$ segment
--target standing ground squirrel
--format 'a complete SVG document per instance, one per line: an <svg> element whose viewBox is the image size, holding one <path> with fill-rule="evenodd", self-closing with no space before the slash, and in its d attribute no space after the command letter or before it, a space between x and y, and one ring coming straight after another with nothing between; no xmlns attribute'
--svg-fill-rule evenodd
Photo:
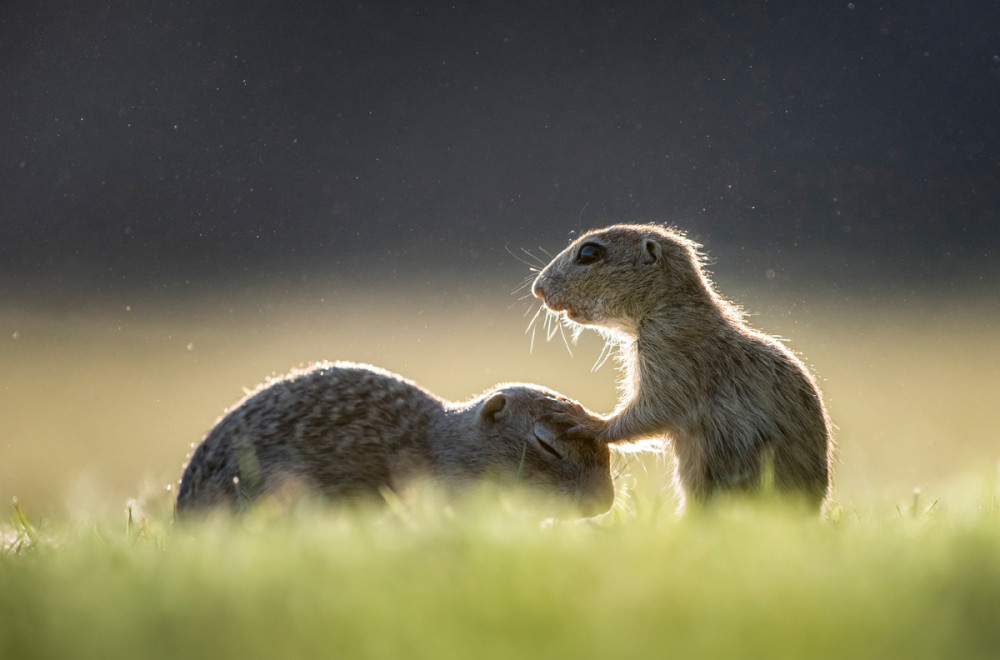
<svg viewBox="0 0 1000 660"><path fill-rule="evenodd" d="M568 403L548 419L554 424L572 425L565 437L593 438L608 443L660 436L668 436L677 456L676 482L685 496L699 503L720 492L754 490L771 477L776 491L805 497L812 507L821 508L830 490L832 441L830 424L818 387L806 367L777 340L748 326L740 310L717 294L704 271L699 246L678 231L655 225L617 225L584 234L551 261L534 281L533 292L547 308L578 324L599 327L609 339L619 341L624 373L622 397L612 416L596 417L577 404Z"/></svg>
<svg viewBox="0 0 1000 660"><path fill-rule="evenodd" d="M177 495L177 514L221 504L237 509L243 501L293 485L329 498L378 496L381 488L399 491L414 479L430 478L452 493L488 477L517 484L571 503L577 513L590 517L607 511L615 500L609 449L604 443L565 441L558 437L559 429L538 421L565 401L558 393L534 385L505 384L463 404L445 401L404 377L366 365L339 362L317 364L263 384L219 420L194 452L184 472Z"/></svg>

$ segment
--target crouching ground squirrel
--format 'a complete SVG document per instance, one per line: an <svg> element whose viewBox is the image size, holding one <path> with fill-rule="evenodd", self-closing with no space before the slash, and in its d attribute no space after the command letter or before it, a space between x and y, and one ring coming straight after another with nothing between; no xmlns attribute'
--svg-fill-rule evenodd
<svg viewBox="0 0 1000 660"><path fill-rule="evenodd" d="M177 495L177 515L219 504L238 509L245 501L292 486L332 499L377 496L384 487L398 492L414 479L428 478L452 494L485 478L522 485L560 503L558 514L596 515L607 511L615 500L609 449L603 442L560 439L560 428L539 421L565 400L558 393L533 385L506 383L468 402L448 402L401 376L371 366L340 362L320 363L265 383L248 395L218 421L194 452L184 471Z"/></svg>
<svg viewBox="0 0 1000 660"><path fill-rule="evenodd" d="M700 502L719 492L757 490L765 480L777 491L803 497L812 507L821 508L830 490L832 441L830 424L818 387L805 365L777 340L748 326L740 309L723 299L714 289L705 272L700 247L676 230L654 225L616 225L584 234L551 261L536 278L532 290L548 309L579 325L598 327L610 341L618 341L623 372L622 395L616 410L608 418L594 415L575 403L564 403L549 421L571 426L564 437L579 437L608 443L667 436L676 455L675 482L688 500Z"/></svg>

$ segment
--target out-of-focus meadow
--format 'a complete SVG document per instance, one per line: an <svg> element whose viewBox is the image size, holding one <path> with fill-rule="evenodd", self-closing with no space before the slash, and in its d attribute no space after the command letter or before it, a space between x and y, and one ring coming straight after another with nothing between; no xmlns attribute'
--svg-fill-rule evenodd
<svg viewBox="0 0 1000 660"><path fill-rule="evenodd" d="M675 518L665 462L652 455L617 459L618 497L610 514L589 521L541 523L517 493L448 505L432 492L372 510L346 511L331 507L255 508L246 517L212 517L191 526L173 524L169 485L178 479L187 452L226 407L268 375L314 359L368 361L412 377L446 398L467 398L501 380L541 381L604 412L616 402L613 363L591 373L602 347L593 333L584 333L571 358L558 333L551 344L524 332L535 306L496 283L410 283L404 286L326 286L216 293L197 299L144 298L3 308L0 498L18 497L10 524L0 526L0 658L321 657L411 658L614 657L921 658L993 658L1000 640L994 616L1000 604L1000 492L998 486L996 310L973 300L871 300L723 287L753 311L756 326L785 336L819 373L840 441L834 504L823 521L765 502L727 502L703 514Z"/></svg>
<svg viewBox="0 0 1000 660"><path fill-rule="evenodd" d="M465 399L501 381L533 381L552 387L598 411L610 411L616 399L614 362L592 371L602 346L595 332L585 332L569 353L559 333L548 343L540 326L534 336L524 331L538 305L510 293L510 284L484 281L463 284L413 281L403 285L315 284L271 289L240 289L184 298L140 296L48 304L18 300L0 310L0 502L16 496L33 516L121 511L128 498L163 498L165 489L179 478L186 455L224 410L269 375L320 359L368 362L401 373L448 399ZM722 289L746 307L755 326L784 337L818 374L837 431L836 500L847 500L871 494L907 497L914 488L932 489L971 474L995 474L1000 456L1000 309L974 298L853 297L820 291L808 294L728 285ZM650 458L640 484L654 493L667 483L665 467Z"/></svg>

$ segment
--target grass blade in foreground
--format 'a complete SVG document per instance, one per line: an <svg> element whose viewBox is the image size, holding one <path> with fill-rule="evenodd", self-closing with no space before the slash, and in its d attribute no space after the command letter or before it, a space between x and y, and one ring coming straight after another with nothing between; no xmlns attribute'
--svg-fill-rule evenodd
<svg viewBox="0 0 1000 660"><path fill-rule="evenodd" d="M825 657L987 658L1000 650L1000 517L995 508L996 487L967 493L951 508L947 496L929 513L899 516L888 504L882 513L844 514L837 523L824 523L771 508L740 506L678 521L665 516L618 519L615 523L541 526L497 507L454 513L436 505L410 510L405 522L392 512L376 514L301 509L276 518L264 510L240 520L217 518L193 526L167 527L130 541L80 525L40 532L41 539L57 538L47 551L0 558L0 657L16 658L214 657L484 658Z"/></svg>

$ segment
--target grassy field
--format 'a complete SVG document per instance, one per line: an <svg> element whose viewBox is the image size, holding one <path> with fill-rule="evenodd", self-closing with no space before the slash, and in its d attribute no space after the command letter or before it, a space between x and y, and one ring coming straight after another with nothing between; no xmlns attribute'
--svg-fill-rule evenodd
<svg viewBox="0 0 1000 660"><path fill-rule="evenodd" d="M407 510L365 514L315 510L259 511L244 520L213 519L195 527L169 528L162 518L132 524L62 526L33 546L13 544L0 559L0 655L5 658L300 658L305 657L404 658L707 658L995 658L1000 647L1000 507L996 482L966 485L936 504L918 498L915 508L842 511L838 521L820 522L767 506L731 505L709 514L681 520L641 507L592 523L541 525L524 515L524 502L488 503L458 515L434 501Z"/></svg>
<svg viewBox="0 0 1000 660"><path fill-rule="evenodd" d="M44 305L20 302L0 307L0 502L20 502L0 531L0 658L229 657L777 657L998 657L1000 653L1000 408L1000 310L966 301L865 300L736 290L758 327L785 336L819 374L837 430L836 502L827 521L807 519L773 505L729 505L700 516L675 519L663 459L618 459L620 500L610 515L580 524L538 524L527 501L486 499L454 512L430 492L410 505L371 512L263 509L240 521L217 519L182 529L172 525L171 492L187 453L223 410L268 375L316 359L351 359L396 370L449 398L466 399L500 380L541 382L604 412L615 404L613 365L591 372L601 346L588 332L572 350L523 334L529 308L496 285L474 284L462 289L412 284L408 291L326 287L289 295L249 290L194 299L136 298Z"/></svg>

